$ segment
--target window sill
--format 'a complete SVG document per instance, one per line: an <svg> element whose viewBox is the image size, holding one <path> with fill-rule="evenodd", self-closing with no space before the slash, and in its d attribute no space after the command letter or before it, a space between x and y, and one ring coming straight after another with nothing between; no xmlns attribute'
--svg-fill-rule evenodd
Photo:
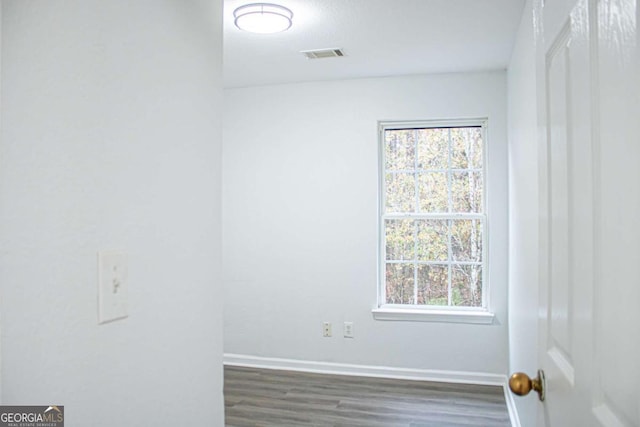
<svg viewBox="0 0 640 427"><path fill-rule="evenodd" d="M425 322L459 323L474 324L483 324L488 325L493 323L495 314L487 311L473 311L462 310L458 311L450 310L416 309L388 308L374 308L372 313L375 320L386 321L402 321Z"/></svg>

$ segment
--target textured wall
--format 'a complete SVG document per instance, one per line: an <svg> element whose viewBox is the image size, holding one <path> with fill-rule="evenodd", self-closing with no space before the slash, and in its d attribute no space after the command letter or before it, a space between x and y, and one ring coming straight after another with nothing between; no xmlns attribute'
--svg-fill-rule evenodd
<svg viewBox="0 0 640 427"><path fill-rule="evenodd" d="M269 86L226 90L223 159L223 248L225 287L225 352L257 356L410 368L479 372L505 374L507 367L507 191L506 72L417 76ZM497 313L495 325L374 321L370 310L376 306L376 281L378 150L377 121L456 118L489 117L490 280L492 309ZM342 321L354 321L355 339L342 339ZM334 337L322 338L321 322L334 322Z"/></svg>
<svg viewBox="0 0 640 427"><path fill-rule="evenodd" d="M221 49L221 0L67 0L51 1L7 0L2 2L2 138L0 147L0 262L3 404L64 404L69 426L137 426L222 425L222 311L219 275L220 239ZM105 249L119 249L129 254L129 319L97 326L96 252Z"/></svg>

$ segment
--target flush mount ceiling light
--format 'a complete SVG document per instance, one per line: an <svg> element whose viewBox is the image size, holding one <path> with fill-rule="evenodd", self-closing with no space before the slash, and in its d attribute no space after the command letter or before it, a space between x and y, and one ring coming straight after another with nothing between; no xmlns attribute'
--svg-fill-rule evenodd
<svg viewBox="0 0 640 427"><path fill-rule="evenodd" d="M252 3L237 8L234 12L235 24L239 29L250 32L262 34L268 34L281 32L291 28L293 14L291 10L279 5L267 3Z"/></svg>

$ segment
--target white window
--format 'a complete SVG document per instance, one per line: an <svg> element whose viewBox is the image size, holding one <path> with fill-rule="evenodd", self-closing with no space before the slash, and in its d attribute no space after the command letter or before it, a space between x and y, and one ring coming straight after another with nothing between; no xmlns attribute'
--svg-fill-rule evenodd
<svg viewBox="0 0 640 427"><path fill-rule="evenodd" d="M485 178L486 120L405 123L401 122L380 123L379 266L379 308L394 309L463 311L467 310L482 311L487 309L487 232Z"/></svg>

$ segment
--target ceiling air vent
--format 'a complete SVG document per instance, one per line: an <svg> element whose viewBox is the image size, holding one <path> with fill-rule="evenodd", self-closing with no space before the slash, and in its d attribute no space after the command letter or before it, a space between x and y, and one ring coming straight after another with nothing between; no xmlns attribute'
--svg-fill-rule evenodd
<svg viewBox="0 0 640 427"><path fill-rule="evenodd" d="M341 57L345 56L344 52L339 48L331 48L327 49L312 50L304 51L300 52L305 55L307 59L316 59L336 57Z"/></svg>

